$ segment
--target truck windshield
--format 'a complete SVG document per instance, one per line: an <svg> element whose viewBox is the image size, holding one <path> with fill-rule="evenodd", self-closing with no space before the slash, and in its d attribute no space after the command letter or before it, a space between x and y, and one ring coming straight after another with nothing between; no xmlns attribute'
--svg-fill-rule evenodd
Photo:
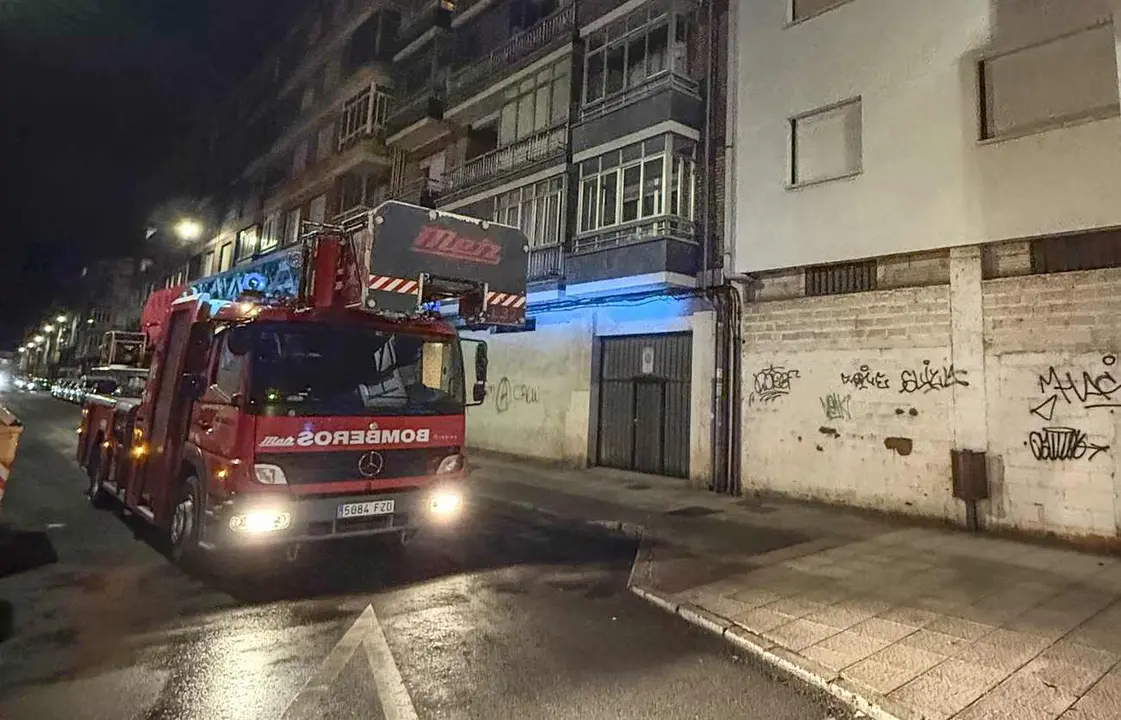
<svg viewBox="0 0 1121 720"><path fill-rule="evenodd" d="M462 367L456 338L380 331L361 327L308 323L259 327L254 334L250 373L249 407L265 414L330 415L450 414L462 412L464 404Z"/></svg>

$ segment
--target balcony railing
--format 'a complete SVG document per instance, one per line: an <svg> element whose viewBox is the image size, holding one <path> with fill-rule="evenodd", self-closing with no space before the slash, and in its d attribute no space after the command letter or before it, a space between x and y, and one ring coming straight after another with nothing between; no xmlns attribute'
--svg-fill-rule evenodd
<svg viewBox="0 0 1121 720"><path fill-rule="evenodd" d="M558 243L550 245L531 247L529 251L528 261L527 280L531 282L553 279L563 277L564 269L564 252L562 244Z"/></svg>
<svg viewBox="0 0 1121 720"><path fill-rule="evenodd" d="M699 82L687 76L672 72L668 72L649 80L643 84L629 88L597 101L593 104L584 105L580 110L580 120L587 120L605 115L615 110L633 103L647 96L667 88L671 88L687 94L699 97Z"/></svg>
<svg viewBox="0 0 1121 720"><path fill-rule="evenodd" d="M427 117L438 119L443 118L444 102L444 91L438 84L421 88L410 96L398 107L393 110L386 119L386 134L391 136Z"/></svg>
<svg viewBox="0 0 1121 720"><path fill-rule="evenodd" d="M439 180L423 176L406 182L395 188L390 188L387 194L387 200L394 200L429 207L434 207L435 203L441 192L442 184Z"/></svg>
<svg viewBox="0 0 1121 720"><path fill-rule="evenodd" d="M695 242L695 226L693 221L673 215L663 215L589 232L573 239L573 252L583 253L644 242L654 238L668 237L688 242Z"/></svg>
<svg viewBox="0 0 1121 720"><path fill-rule="evenodd" d="M450 192L471 186L514 169L537 162L564 152L567 146L567 124L562 124L542 131L506 146L495 149L468 161L462 166L448 173L445 179L445 191Z"/></svg>
<svg viewBox="0 0 1121 720"><path fill-rule="evenodd" d="M511 37L497 48L451 75L448 81L448 97L451 102L456 102L465 98L475 91L509 74L518 62L572 30L575 16L575 4L571 0L565 5L533 26Z"/></svg>

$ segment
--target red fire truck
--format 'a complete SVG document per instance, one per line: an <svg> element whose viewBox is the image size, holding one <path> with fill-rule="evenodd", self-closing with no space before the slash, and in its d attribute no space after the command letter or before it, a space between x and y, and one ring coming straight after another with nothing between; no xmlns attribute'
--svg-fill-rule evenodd
<svg viewBox="0 0 1121 720"><path fill-rule="evenodd" d="M390 201L342 226L314 226L299 244L185 288L157 292L148 300L143 321L153 355L147 387L139 399L90 396L83 409L77 455L90 480L90 499L98 505L114 499L161 530L173 558L246 547L281 546L293 557L302 543L353 536L395 534L404 545L423 527L454 524L465 498L465 408L484 399L487 362L486 343L458 338L456 327L440 310L457 302L459 323L468 328L524 324L528 242L519 229ZM474 381L469 393L461 346L474 342Z"/></svg>

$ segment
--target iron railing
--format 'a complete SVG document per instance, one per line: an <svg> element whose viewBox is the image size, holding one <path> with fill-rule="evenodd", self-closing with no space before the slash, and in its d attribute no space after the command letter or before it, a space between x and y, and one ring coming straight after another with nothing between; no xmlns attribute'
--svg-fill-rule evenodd
<svg viewBox="0 0 1121 720"><path fill-rule="evenodd" d="M549 128L510 144L485 153L468 161L463 165L449 172L445 178L445 191L449 192L473 185L517 168L534 163L564 152L567 146L567 123Z"/></svg>
<svg viewBox="0 0 1121 720"><path fill-rule="evenodd" d="M425 206L432 206L441 193L442 184L439 180L423 176L406 182L396 187L390 188L385 199L400 201Z"/></svg>
<svg viewBox="0 0 1121 720"><path fill-rule="evenodd" d="M607 248L641 243L656 238L666 237L695 244L695 224L692 220L670 215L663 215L584 233L573 239L573 251L578 253L591 252Z"/></svg>
<svg viewBox="0 0 1121 720"><path fill-rule="evenodd" d="M531 27L512 36L501 45L482 57L477 59L451 75L448 80L448 98L453 102L460 100L486 85L493 84L497 78L508 76L517 63L571 31L575 20L575 4L570 0L566 4Z"/></svg>
<svg viewBox="0 0 1121 720"><path fill-rule="evenodd" d="M626 89L590 104L586 104L580 108L580 120L587 120L605 115L617 109L636 102L650 95L667 88L671 88L699 98L700 85L698 81L684 75L668 71L663 74L654 77L643 84Z"/></svg>
<svg viewBox="0 0 1121 720"><path fill-rule="evenodd" d="M527 277L528 281L539 281L563 277L564 269L564 249L561 243L533 247L529 248Z"/></svg>
<svg viewBox="0 0 1121 720"><path fill-rule="evenodd" d="M422 88L407 98L400 106L396 108L388 115L385 125L387 135L391 136L426 117L441 119L443 115L444 105L444 93L442 87L436 84Z"/></svg>

